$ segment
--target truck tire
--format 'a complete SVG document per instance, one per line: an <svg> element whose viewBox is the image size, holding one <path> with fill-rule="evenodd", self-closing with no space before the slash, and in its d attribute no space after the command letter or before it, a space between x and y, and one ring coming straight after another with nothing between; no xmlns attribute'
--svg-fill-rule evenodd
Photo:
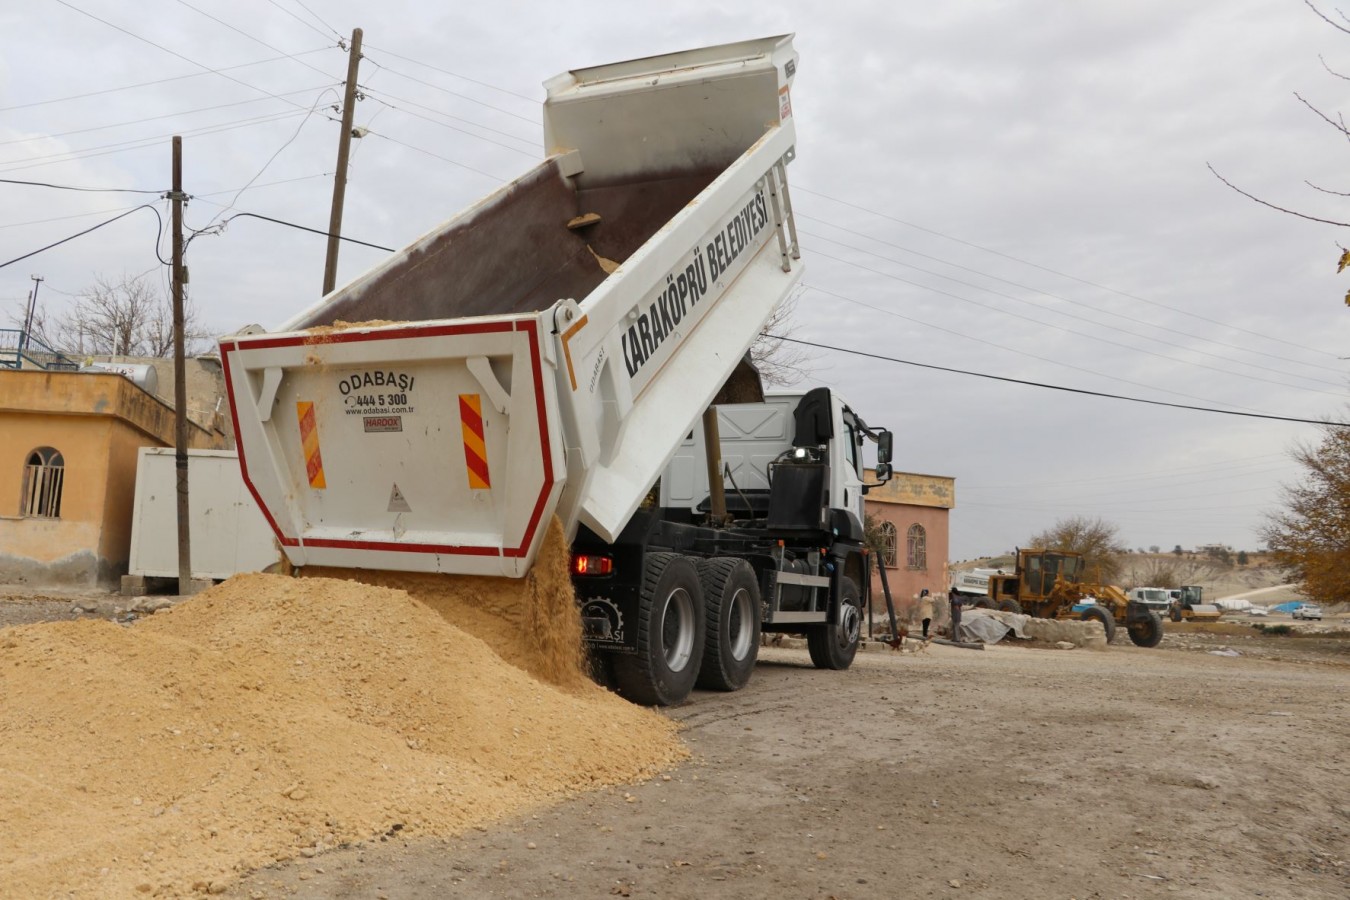
<svg viewBox="0 0 1350 900"><path fill-rule="evenodd" d="M821 669L844 670L850 667L856 655L860 640L862 616L859 590L852 578L840 577L840 622L816 627L807 633L808 650L814 666Z"/></svg>
<svg viewBox="0 0 1350 900"><path fill-rule="evenodd" d="M1170 608L1170 617L1172 621L1179 623L1184 619L1179 605L1173 604Z"/></svg>
<svg viewBox="0 0 1350 900"><path fill-rule="evenodd" d="M1006 599L997 604L1000 611L1018 614L1022 614L1023 611L1018 602L1011 599Z"/></svg>
<svg viewBox="0 0 1350 900"><path fill-rule="evenodd" d="M992 602L987 598L979 598L972 603L973 607L977 609L989 609L993 608Z"/></svg>
<svg viewBox="0 0 1350 900"><path fill-rule="evenodd" d="M1131 642L1140 647L1147 648L1157 647L1162 640L1163 632L1162 620L1155 611L1149 610L1144 616L1129 623L1127 629Z"/></svg>
<svg viewBox="0 0 1350 900"><path fill-rule="evenodd" d="M760 591L754 569L743 559L722 557L699 562L698 571L705 600L705 642L702 661L696 683L699 688L724 691L737 691L748 682L756 663L761 631Z"/></svg>
<svg viewBox="0 0 1350 900"><path fill-rule="evenodd" d="M636 703L655 706L675 705L686 699L695 682L702 657L705 639L703 594L694 561L675 553L649 553L646 559L637 626L637 654L617 654L613 660L613 672L617 693Z"/></svg>
<svg viewBox="0 0 1350 900"><path fill-rule="evenodd" d="M1103 608L1094 606L1084 611L1080 617L1082 621L1099 621L1103 626L1108 644L1113 641L1116 633L1116 623L1112 615Z"/></svg>

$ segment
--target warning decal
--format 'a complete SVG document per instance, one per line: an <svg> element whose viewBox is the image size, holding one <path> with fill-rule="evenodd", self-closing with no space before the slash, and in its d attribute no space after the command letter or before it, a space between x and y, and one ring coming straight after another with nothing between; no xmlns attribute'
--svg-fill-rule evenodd
<svg viewBox="0 0 1350 900"><path fill-rule="evenodd" d="M315 489L325 489L326 485L319 445L314 403L300 400L297 404L297 413L301 440L306 466L308 480L311 487Z"/></svg>
<svg viewBox="0 0 1350 900"><path fill-rule="evenodd" d="M459 401L468 485L473 490L490 489L490 482L483 422L481 410L481 398L479 394L459 394Z"/></svg>
<svg viewBox="0 0 1350 900"><path fill-rule="evenodd" d="M410 506L396 483L392 487L388 507L388 512L411 512Z"/></svg>

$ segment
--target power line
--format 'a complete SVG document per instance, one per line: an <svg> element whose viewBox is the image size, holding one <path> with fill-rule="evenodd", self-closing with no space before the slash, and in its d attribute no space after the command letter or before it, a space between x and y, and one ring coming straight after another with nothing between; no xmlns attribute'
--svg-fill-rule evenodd
<svg viewBox="0 0 1350 900"><path fill-rule="evenodd" d="M201 77L205 75L231 71L270 63L297 56L309 55L331 49L332 45L294 54L280 56L203 72L197 72L139 83L46 100L14 105L0 108L0 112L6 112L71 101L176 81Z"/></svg>
<svg viewBox="0 0 1350 900"><path fill-rule="evenodd" d="M155 213L159 226L157 236L164 226L158 210L151 204L143 204L82 231L0 264L1 269L76 239L115 222L142 209L148 209ZM170 264L161 257L159 261L165 265ZM157 238L156 255L159 255Z"/></svg>
<svg viewBox="0 0 1350 900"><path fill-rule="evenodd" d="M221 76L235 83L267 95L303 110L302 106L266 90L226 74L223 70L213 68L135 33L127 29L94 15L73 5L66 0L54 0L58 3L74 11L97 21L120 32L154 47L173 56L205 70Z"/></svg>
<svg viewBox="0 0 1350 900"><path fill-rule="evenodd" d="M52 183L0 178L0 183L43 187L71 191L105 193L116 192L163 195L164 191L160 190L116 188L95 188L65 185Z"/></svg>
<svg viewBox="0 0 1350 900"><path fill-rule="evenodd" d="M331 80L333 76L329 73L300 59L233 25L183 0L176 0L179 4L257 43L274 52L281 53L287 58L323 75Z"/></svg>
<svg viewBox="0 0 1350 900"><path fill-rule="evenodd" d="M379 137L399 145L487 177L500 184L508 180L452 159L404 142L382 133L371 130L366 133L372 136Z"/></svg>
<svg viewBox="0 0 1350 900"><path fill-rule="evenodd" d="M164 139L172 137L174 132L155 136L102 145L20 160L0 161L0 172L9 172L129 151L162 144ZM185 138L201 136L293 118L303 113L295 111L278 113L198 128L176 133ZM23 163L19 165L9 165L9 163Z"/></svg>
<svg viewBox="0 0 1350 900"><path fill-rule="evenodd" d="M1068 363L1063 360L1040 356L905 315L890 309L876 306L812 285L806 288L870 310L917 324L961 338L1042 362L1048 363L1095 376L1155 391L1205 402L1231 406L1241 409L1251 409L1185 393L1123 378ZM941 294L947 293L936 289L929 289ZM817 251L815 255L824 255Z"/></svg>
<svg viewBox="0 0 1350 900"><path fill-rule="evenodd" d="M1336 427L1350 427L1350 423L1280 416L1256 412L1247 412L1189 405L1126 396L989 374L918 362L793 338L782 335L765 334L770 338L796 344L910 366L1063 392L1172 408L1268 420Z"/></svg>
<svg viewBox="0 0 1350 900"><path fill-rule="evenodd" d="M345 38L323 19L315 13L301 0L294 0L297 4L308 13L317 21L330 31L337 35L340 41Z"/></svg>
<svg viewBox="0 0 1350 900"><path fill-rule="evenodd" d="M1131 322L1138 322L1152 328L1246 353L1258 355L1332 372L1341 375L1344 371L1334 367L1292 360L1287 357L1248 348L1163 325L1142 321L1135 317L1105 309L1100 309L1084 302L1007 279L979 269L962 265L953 261L921 252L867 233L854 230L798 211L798 217L819 222L837 230L873 241L909 254L1020 289L1091 310L1096 313ZM1189 350L1218 359L1240 362L1246 365L1296 377L1307 377L1194 349L1133 332L1127 332L1142 338ZM919 268L885 256L880 256L896 264L982 290L990 290L982 286L970 284L943 274ZM1072 316L1098 325L1103 324L1082 317ZM1070 314L1049 310L1065 316ZM852 248L864 252L871 252L860 248Z"/></svg>
<svg viewBox="0 0 1350 900"><path fill-rule="evenodd" d="M323 30L308 22L293 12L282 6L274 0L268 0L266 1L280 11L286 14L321 36L327 38L328 36Z"/></svg>
<svg viewBox="0 0 1350 900"><path fill-rule="evenodd" d="M527 151L449 124L445 122L404 109L387 102L376 93L366 89L365 93L371 99L390 109L437 125L468 136L509 150L531 158L538 158L538 151ZM425 109L430 109L410 101L402 100L403 103ZM504 132L496 132L518 140L526 140ZM485 126L479 126L474 123L470 123L487 130L496 131ZM466 121L447 114L441 114L462 121Z"/></svg>
<svg viewBox="0 0 1350 900"><path fill-rule="evenodd" d="M1299 390L1308 390L1343 398L1343 390L1335 393L1213 367L1201 363L1178 359L1150 350L1125 344L1114 340L1044 321L912 281L893 274L813 250L815 254L924 290L935 292L998 314L1015 318L1082 338L1106 344L1136 353L1141 353L1171 362L1200 368L1226 375ZM889 262L952 281L967 287L983 290L996 296L1054 314L1066 316L1098 327L1102 324L1069 312L1046 310L1031 301L906 264L866 250L806 232L799 231L804 235L837 244L848 249L867 254ZM1335 383L1293 373L1276 371L1280 374L1338 387ZM1131 335L1146 340L1158 340L1127 331Z"/></svg>
<svg viewBox="0 0 1350 900"><path fill-rule="evenodd" d="M367 49L386 54L391 57L407 62L472 83L521 99L534 103L538 102L537 98L518 93L492 84L474 79L464 75L401 55L389 50L368 45ZM416 79L406 75L401 75L406 78ZM537 120L532 120L537 124ZM513 112L508 114L515 115Z"/></svg>
<svg viewBox="0 0 1350 900"><path fill-rule="evenodd" d="M914 223L795 184L793 189L807 193L947 240L1101 290L1210 323L1299 349L1335 358L1336 354L1307 347L1269 335L1243 328L1168 305L1050 268Z"/></svg>
<svg viewBox="0 0 1350 900"><path fill-rule="evenodd" d="M340 240L392 253L397 251L393 248L383 246L340 235L334 235L324 230L309 227L259 214L247 212L239 212L223 220L209 232L204 229L197 233L221 233L228 224L238 218L254 218L308 232L326 237L336 237Z"/></svg>
<svg viewBox="0 0 1350 900"><path fill-rule="evenodd" d="M50 133L28 138L22 138L0 142L0 146L31 142L123 127L221 109L266 102L272 98L261 97L255 98L147 117L135 120L56 133ZM286 92L277 96L285 97L304 94L325 88L325 85L317 85L309 88Z"/></svg>

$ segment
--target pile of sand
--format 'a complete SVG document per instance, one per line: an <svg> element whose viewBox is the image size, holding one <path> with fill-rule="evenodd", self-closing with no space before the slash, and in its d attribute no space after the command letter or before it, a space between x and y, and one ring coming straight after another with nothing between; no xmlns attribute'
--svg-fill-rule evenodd
<svg viewBox="0 0 1350 900"><path fill-rule="evenodd" d="M623 701L582 678L576 642L574 605L533 631L510 621L539 625L539 604L562 601L553 563L525 585L472 579L451 589L443 579L419 579L434 609L401 590L333 579L242 575L131 628L93 619L0 630L0 883L8 896L41 896L74 890L85 896L182 895L226 885L237 872L387 833L450 834L577 791L647 777L684 756L669 720Z"/></svg>

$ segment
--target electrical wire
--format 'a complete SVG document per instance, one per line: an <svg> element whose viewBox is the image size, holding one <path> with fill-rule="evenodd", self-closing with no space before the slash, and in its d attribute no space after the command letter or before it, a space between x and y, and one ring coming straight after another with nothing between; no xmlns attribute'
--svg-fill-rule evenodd
<svg viewBox="0 0 1350 900"><path fill-rule="evenodd" d="M301 0L294 1L312 17L339 38L342 41L345 37L314 12Z"/></svg>
<svg viewBox="0 0 1350 900"><path fill-rule="evenodd" d="M988 311L1018 319L1088 340L1106 344L1135 353L1148 355L1173 363L1191 366L1226 375L1284 387L1315 392L1343 398L1345 394L1341 385L1313 377L1275 370L1279 374L1340 388L1336 393L1214 367L1202 363L1178 359L1164 354L1041 320L956 294L941 290L889 273L821 252L814 248L812 254L837 261L924 290L933 291ZM799 230L800 234L838 244L848 249L874 256L885 261L915 269L920 272L953 281L958 284L984 291L1014 302L1098 326L1102 324L1069 312L1046 310L1034 302L900 262L863 249ZM1159 340L1128 331L1131 335L1146 340Z"/></svg>
<svg viewBox="0 0 1350 900"><path fill-rule="evenodd" d="M1203 316L1178 307L1174 307L1032 262L914 223L795 184L793 190L807 193L880 218L1014 262L1123 297L1210 323L1299 349L1335 358L1337 354L1304 346L1269 335Z"/></svg>
<svg viewBox="0 0 1350 900"><path fill-rule="evenodd" d="M243 30L183 0L175 0L181 5L211 20L236 33L253 41L274 52L281 53L287 58L323 75L331 80L335 76L300 59L293 54L289 54L279 48L272 45L250 33Z"/></svg>
<svg viewBox="0 0 1350 900"><path fill-rule="evenodd" d="M264 97L244 100L147 117L135 120L62 132L42 134L36 137L22 138L0 142L0 147L32 142L136 125L148 122L239 106L268 102L272 98ZM316 85L309 88L286 92L278 95L284 97L305 94L325 88L325 85Z"/></svg>
<svg viewBox="0 0 1350 900"><path fill-rule="evenodd" d="M196 72L128 85L94 91L70 96L1 107L0 112L6 112L65 102L177 81L201 77L218 72L226 72L275 62L291 57L308 55L332 49L332 44L324 47L300 52L296 54L286 55L225 67L215 70L203 72Z"/></svg>
<svg viewBox="0 0 1350 900"><path fill-rule="evenodd" d="M186 138L218 133L288 119L304 114L303 111L287 111L280 113L223 123L185 131L167 133L155 136L96 146L20 160L11 160L0 162L0 172L16 171L141 149L152 146L160 146L164 140L177 135ZM19 165L9 165L9 163L23 163Z"/></svg>
<svg viewBox="0 0 1350 900"><path fill-rule="evenodd" d="M1127 321L1145 325L1158 330L1236 350L1242 353L1257 355L1344 375L1343 370L1339 368L1289 359L1288 357L1240 346L1156 323L1142 321L1135 317L1105 309L1100 309L1089 304L1058 294L1033 287L946 259L921 252L867 233L854 230L798 211L796 217L818 222L834 229L869 240L906 253L1026 291L1090 310L1096 313ZM1148 340L1156 340L1169 346L1180 347L1217 359L1236 362L1280 374L1288 374L1294 377L1307 377L1191 348L1132 332L1126 332ZM970 284L940 273L922 269L881 254L872 254L895 263L960 284L975 287L981 290L990 290L982 286ZM1084 317L1071 316L1098 325L1104 324ZM1047 310L1062 315L1071 315L1053 310ZM871 252L860 248L852 248L867 253ZM841 243L828 238L823 238L834 243Z"/></svg>
<svg viewBox="0 0 1350 900"><path fill-rule="evenodd" d="M427 81L410 76L382 64L366 55L365 59L373 65L382 70L457 98L530 123L536 126L540 125L539 119L522 115L514 112L477 99L436 85Z"/></svg>
<svg viewBox="0 0 1350 900"><path fill-rule="evenodd" d="M538 98L522 94L442 68L404 56L398 54L388 49L366 45L367 48L410 63L475 84L533 103L538 103ZM410 78L410 76L404 75L401 77Z"/></svg>
<svg viewBox="0 0 1350 900"><path fill-rule="evenodd" d="M135 189L119 188L95 188L65 185L52 183L0 178L0 183L43 187L71 191L83 192L112 193L117 192L162 195L164 190Z"/></svg>
<svg viewBox="0 0 1350 900"><path fill-rule="evenodd" d="M807 289L886 315L905 320L938 331L1031 359L1091 375L1163 393L1214 404L1255 411L1248 407L1216 401L1145 383L1071 364L1059 359L1041 356L918 319L883 307L879 307L814 285L806 285ZM939 290L931 289L938 293L946 293Z"/></svg>
<svg viewBox="0 0 1350 900"><path fill-rule="evenodd" d="M77 233L7 261L0 264L1 269L76 239L113 223L142 209L148 209L154 212L161 232L163 227L163 220L157 208L151 204L143 204ZM159 255L158 241L157 237L156 254L162 264L170 264Z"/></svg>
<svg viewBox="0 0 1350 900"><path fill-rule="evenodd" d="M506 183L508 180L444 156L423 149L392 137L383 133L370 130L367 135L378 137L396 144L484 176L499 184Z"/></svg>
<svg viewBox="0 0 1350 900"><path fill-rule="evenodd" d="M540 155L538 150L527 151L455 126L450 124L394 105L388 102L376 93L367 89L366 96L385 107L412 117L423 120L482 141L498 146L528 157L538 159ZM425 109L429 109L411 101L403 100L405 104ZM514 139L523 141L527 140L502 132L497 132ZM468 121L446 114L440 114L461 121ZM468 123L488 130L497 131L472 123Z"/></svg>
<svg viewBox="0 0 1350 900"><path fill-rule="evenodd" d="M67 0L55 0L55 2L131 37L148 44L158 49L193 65L218 75L240 85L267 95L293 106L303 107L261 88L226 74L222 70L213 68L155 42L73 5Z"/></svg>
<svg viewBox="0 0 1350 900"><path fill-rule="evenodd" d="M247 212L238 212L215 225L210 231L204 230L198 233L221 234L229 223L239 218L254 218L308 232L326 237L335 237L339 240L392 253L397 251L392 248L340 235L335 235L327 231L313 228L259 214Z"/></svg>
<svg viewBox="0 0 1350 900"><path fill-rule="evenodd" d="M331 91L336 94L334 88L325 88L316 98L309 112L296 128L292 134L268 159L248 183L241 187L227 206L207 223L205 228L209 228L221 215L233 208L242 194L250 188L253 184L288 146L293 143L312 116L325 95ZM191 236L187 241L191 242Z"/></svg>
<svg viewBox="0 0 1350 900"><path fill-rule="evenodd" d="M268 0L266 1L280 11L291 17L306 27L323 37L327 39L328 35L324 31L311 23L305 20L292 11L287 9L274 0Z"/></svg>
<svg viewBox="0 0 1350 900"><path fill-rule="evenodd" d="M792 338L784 335L765 334L770 338L820 349L921 368L1027 386L1094 397L1209 413L1332 427L1350 427L1350 423L1273 415L1264 413L1196 406L1127 396L1026 380L924 363L857 350Z"/></svg>

